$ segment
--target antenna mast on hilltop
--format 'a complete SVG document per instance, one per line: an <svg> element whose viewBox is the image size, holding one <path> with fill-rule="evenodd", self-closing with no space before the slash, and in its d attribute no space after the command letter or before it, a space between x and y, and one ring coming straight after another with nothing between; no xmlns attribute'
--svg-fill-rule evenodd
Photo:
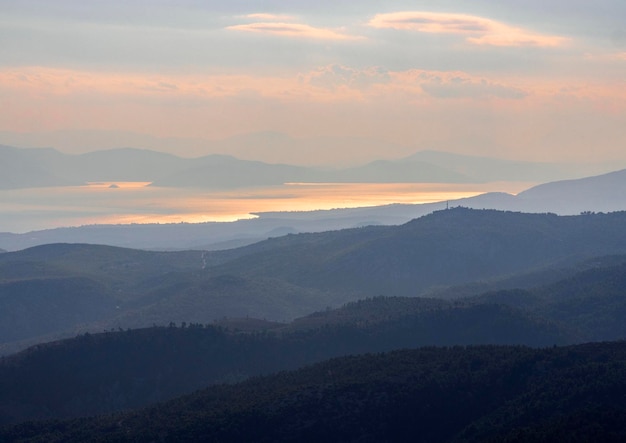
<svg viewBox="0 0 626 443"><path fill-rule="evenodd" d="M449 201L450 200L446 201L446 210L450 209L449 208Z"/></svg>

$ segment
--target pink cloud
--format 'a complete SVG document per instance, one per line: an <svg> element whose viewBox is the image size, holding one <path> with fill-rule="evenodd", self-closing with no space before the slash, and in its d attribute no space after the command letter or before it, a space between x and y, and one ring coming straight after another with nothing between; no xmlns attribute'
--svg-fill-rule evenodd
<svg viewBox="0 0 626 443"><path fill-rule="evenodd" d="M483 79L476 79L460 76L456 76L451 78L443 79L439 77L435 77L421 83L421 87L424 92L434 97L441 98L466 98L481 99L488 98L511 99L521 99L527 96L527 93L519 88L505 85Z"/></svg>
<svg viewBox="0 0 626 443"><path fill-rule="evenodd" d="M298 23L276 22L260 22L254 23L230 26L226 28L232 30L274 35L286 37L304 38L326 40L357 40L362 39L362 37L350 35L326 28L320 28Z"/></svg>
<svg viewBox="0 0 626 443"><path fill-rule="evenodd" d="M363 69L357 69L337 64L333 64L319 68L303 76L309 85L330 89L335 89L341 87L363 90L367 89L374 85L389 83L390 79L388 70L380 67L374 67Z"/></svg>
<svg viewBox="0 0 626 443"><path fill-rule="evenodd" d="M369 26L382 29L393 29L429 33L457 34L465 37L469 43L480 45L503 46L525 46L548 47L561 46L568 40L564 37L540 34L535 32L482 17L464 14L440 13L417 11L406 11L393 13L379 14L370 20Z"/></svg>
<svg viewBox="0 0 626 443"><path fill-rule="evenodd" d="M277 21L282 22L295 20L295 17L290 15L284 14L257 13L248 14L243 17L254 20L269 21Z"/></svg>
<svg viewBox="0 0 626 443"><path fill-rule="evenodd" d="M126 98L156 104L184 100L190 102L201 102L212 98L227 97L262 99L272 97L283 101L316 100L321 102L336 101L348 101L359 97L377 99L388 93L395 92L412 95L423 94L437 98L487 98L519 99L529 96L548 96L559 94L593 97L617 97L621 100L626 98L626 91L623 87L623 78L611 82L606 79L580 80L559 78L549 79L475 75L460 71L434 71L413 69L400 71L395 71L380 67L355 68L338 64L332 64L308 71L281 75L256 75L244 73L222 74L175 74L110 73L37 67L10 68L0 69L0 92L8 96L19 95L37 99L72 97L83 97L88 100L94 97Z"/></svg>
<svg viewBox="0 0 626 443"><path fill-rule="evenodd" d="M478 133L490 134L498 124L481 125L493 118L502 124L502 141L511 130L518 137L529 131L528 126L518 127L516 121L541 121L558 115L579 110L581 116L590 116L599 121L606 120L607 133L618 134L616 121L622 122L625 110L626 92L623 82L591 81L490 76L479 76L460 71L388 70L380 67L360 68L338 65L330 65L313 70L282 75L220 74L169 74L109 73L53 69L40 67L0 69L0 95L4 98L0 111L0 130L29 132L84 128L100 130L116 130L150 134L162 137L197 137L219 138L247 131L277 130L300 136L358 134L364 137L393 138L398 144L415 138L429 144L447 136L450 126L463 126L467 136ZM624 146L607 136L606 143L615 142L612 146Z"/></svg>

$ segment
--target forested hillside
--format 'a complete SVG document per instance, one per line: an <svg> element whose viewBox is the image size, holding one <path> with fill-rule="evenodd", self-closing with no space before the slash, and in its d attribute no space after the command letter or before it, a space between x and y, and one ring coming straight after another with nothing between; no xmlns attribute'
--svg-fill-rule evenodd
<svg viewBox="0 0 626 443"><path fill-rule="evenodd" d="M416 299L380 299L359 302L356 307L352 304L338 311L334 320L322 322L319 316L304 318L289 325L274 324L272 328L247 333L194 323L163 327L82 335L72 339L35 346L12 356L4 357L0 367L0 424L37 418L72 417L108 412L143 406L217 383L238 381L252 376L295 368L332 357L423 346L485 344L522 344L536 346L573 343L577 337L555 324L531 317L518 310L494 305L457 305L424 300L423 307L417 306ZM386 305L388 314L376 317L376 313L382 313ZM344 310L353 312L346 316Z"/></svg>
<svg viewBox="0 0 626 443"><path fill-rule="evenodd" d="M325 233L292 235L268 240L242 249L247 252L239 258L215 267L211 272L236 273L251 276L272 275L298 285L330 290L357 291L367 296L386 295L416 296L433 287L465 283L536 270L549 265L569 265L584 259L603 255L626 253L626 212L566 217L561 217L551 214L533 214L454 208L433 213L397 227L371 227Z"/></svg>
<svg viewBox="0 0 626 443"><path fill-rule="evenodd" d="M0 349L5 354L39 342L112 328L134 328L185 322L207 324L225 317L255 317L272 321L287 322L310 313L368 297L437 295L437 291L457 285L467 285L461 295L476 295L486 290L525 288L557 281L572 272L562 270L579 266L595 257L626 253L626 213L598 214L570 217L455 208L434 213L401 226L369 227L312 234L287 235L238 249L215 252L200 251L158 252L79 244L47 245L0 255L0 303L5 324L0 330Z"/></svg>
<svg viewBox="0 0 626 443"><path fill-rule="evenodd" d="M369 227L316 234L288 235L239 249L210 253L205 251L155 252L79 244L48 245L0 255L0 331L6 352L0 364L0 422L8 425L35 419L66 419L146 407L199 389L300 367L336 357L431 346L518 345L537 347L626 339L626 238L624 213L561 217L456 208L432 214L398 227ZM403 408L426 407L410 398L414 394L427 403L429 413L448 411L460 420L453 428L432 427L433 440L500 438L516 426L526 436L557 435L581 413L586 420L593 412L558 390L553 394L568 412L564 415L544 414L545 404L533 404L539 386L546 391L584 370L602 377L622 363L622 344L604 345L600 361L571 360L569 351L556 350L531 369L522 363L509 370L497 365L481 380L460 370L485 357L486 349L468 351L469 363L441 363L431 384L415 391L403 374L397 392L414 393L395 398L385 375L399 362L388 356L354 358L383 378L377 380L366 378L335 391L326 384L285 385L256 399L257 381L215 389L226 404L191 413L186 399L167 407L178 418L159 417L165 427L158 432L177 441L191 431L178 423L179 418L203 434L227 441L243 436L235 431L258 423L265 439L302 439L303 433L325 439L354 428L364 441L372 441L407 425L374 410L393 404ZM58 439L92 439L91 431L107 421L103 419L62 424ZM54 441L46 424L24 424L5 433ZM604 384L585 384L582 394L595 402L604 400ZM141 434L146 418L140 414L117 419L138 426L126 429L131 436ZM183 416L205 417L205 413L224 424L212 429ZM520 358L541 355L526 348L511 348L504 352ZM312 404L306 400L309 390L338 402ZM352 422L347 429L326 416L327 412ZM451 398L461 395L469 410L452 405ZM520 425L536 414L546 417L546 422ZM36 345L10 356L10 346ZM618 394L621 386L612 377L605 382ZM603 411L598 418L609 430L613 425ZM415 297L423 293L440 294L441 298ZM523 373L521 385L506 386ZM381 421L381 429L359 424ZM73 338L55 342L50 339L64 334ZM353 403L353 407L337 411L337 405ZM330 425L310 428L318 419ZM494 364L490 357L477 368ZM265 409L279 411L266 418ZM598 364L610 366L593 373ZM277 418L293 424L276 425ZM296 409L283 409L286 401ZM146 414L163 414L161 409Z"/></svg>
<svg viewBox="0 0 626 443"><path fill-rule="evenodd" d="M520 347L457 347L396 351L385 354L343 357L298 370L250 380L239 384L217 386L142 411L63 422L26 423L0 431L0 437L6 441L92 442L105 441L259 441L337 442L424 441L436 442L533 441L591 441L618 442L626 438L626 346L623 341L538 350Z"/></svg>
<svg viewBox="0 0 626 443"><path fill-rule="evenodd" d="M253 319L224 319L216 326L188 323L137 330L117 330L99 334L81 335L73 339L37 346L4 359L0 367L0 404L5 422L19 421L31 418L68 417L107 412L146 405L213 384L292 368L338 356L414 347L489 344L515 344L539 347L626 338L623 319L626 312L626 266L618 256L599 260L602 266L577 272L558 282L526 290L506 290L458 300L392 297L377 297L349 303L338 309L321 311L299 318L288 324L266 322Z"/></svg>
<svg viewBox="0 0 626 443"><path fill-rule="evenodd" d="M472 299L479 303L495 303L522 309L532 315L575 328L583 339L590 341L626 339L626 324L623 320L626 316L626 262L621 264L604 266L581 271L569 277L554 283L528 290L507 290L484 294Z"/></svg>

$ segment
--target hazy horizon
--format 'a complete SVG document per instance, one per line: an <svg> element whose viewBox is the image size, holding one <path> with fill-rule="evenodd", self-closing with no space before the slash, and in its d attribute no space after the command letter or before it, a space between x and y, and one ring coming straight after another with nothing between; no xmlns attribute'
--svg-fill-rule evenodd
<svg viewBox="0 0 626 443"><path fill-rule="evenodd" d="M106 182L81 186L34 188L11 190L0 190L2 205L3 221L0 232L24 233L38 230L99 224L229 222L256 217L252 214L266 212L291 212L380 206L394 203L415 204L431 203L475 196L493 189L510 192L518 192L527 188L529 183L453 184L440 183L370 184L338 183L296 184L217 191L213 190L148 187L143 183Z"/></svg>
<svg viewBox="0 0 626 443"><path fill-rule="evenodd" d="M387 441L616 440L626 436L626 386L626 43L626 0L290 0L106 0L0 0L0 427L0 441Z"/></svg>
<svg viewBox="0 0 626 443"><path fill-rule="evenodd" d="M626 90L624 83L626 68L626 5L620 0L528 2L482 0L474 2L444 1L440 2L408 1L342 3L208 2L124 2L88 3L66 0L54 2L9 0L0 4L2 47L0 61L0 144L19 146L50 146L65 152L84 152L130 146L168 152L187 157L218 153L249 159L296 164L357 164L380 158L397 158L425 149L519 160L574 162L611 162L626 165Z"/></svg>
<svg viewBox="0 0 626 443"><path fill-rule="evenodd" d="M131 147L173 154L186 160L219 153L267 163L335 168L358 167L339 180L348 182L369 173L384 182L463 182L485 182L503 180L534 183L593 175L626 168L626 27L626 4L619 0L494 1L413 1L309 2L125 1L94 2L27 0L0 1L0 144L19 147L49 147L72 154ZM290 188L279 187L278 198L250 198L245 194L203 193L190 187L216 189L236 177L242 187L258 172L243 168L193 170L194 164L165 174L127 174L119 181L165 181L166 186L182 188L157 195L153 189L127 200L128 189L107 189L98 197L80 187L67 188L63 185L109 180L123 166L142 166L144 155L121 160L97 160L91 164L21 160L3 165L5 188L39 186L41 182L54 188L2 191L2 232L89 223L222 220L249 216L250 212L303 210L428 201L432 198L407 189L391 193L384 185L338 190L328 202L324 193L285 198ZM447 158L433 166L426 161L411 166L370 161L401 159L422 151L444 152L468 156L542 163L538 168L526 167L527 177L503 162L447 164ZM281 181L284 170L265 168L251 194L257 197ZM479 192L508 191L491 184ZM489 178L499 166L506 171L497 178ZM162 158L152 165L158 169L169 161ZM454 196L457 189L449 185L446 196ZM465 187L464 197L478 191Z"/></svg>

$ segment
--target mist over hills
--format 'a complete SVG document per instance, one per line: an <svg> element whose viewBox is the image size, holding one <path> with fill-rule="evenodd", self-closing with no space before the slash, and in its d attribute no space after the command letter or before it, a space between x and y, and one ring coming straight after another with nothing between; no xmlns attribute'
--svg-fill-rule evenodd
<svg viewBox="0 0 626 443"><path fill-rule="evenodd" d="M19 133L0 131L0 139L3 144L25 148L51 146L55 146L73 153L109 149L113 147L129 146L142 147L158 151L167 152L174 146L180 151L185 153L185 157L199 157L202 153L229 154L244 159L277 163L321 165L328 163L329 159L342 165L354 164L354 153L351 148L358 145L365 162L375 159L382 146L389 152L397 152L399 156L409 148L405 146L369 137L347 136L329 136L293 137L285 133L274 131L261 131L239 134L220 140L195 139L188 137L155 137L144 134L120 131L72 130L74 131L55 131L35 133Z"/></svg>
<svg viewBox="0 0 626 443"><path fill-rule="evenodd" d="M164 224L98 225L51 229L22 234L0 233L0 247L9 250L17 250L41 244L63 242L104 244L125 247L151 249L197 249L214 250L240 246L288 233L309 232L318 232L370 225L398 225L440 209L459 206L478 209L492 209L533 213L555 213L563 215L572 215L584 212L605 212L620 211L626 209L626 170L575 180L557 181L536 186L516 195L498 192L488 193L473 197L444 202L420 204L396 204L374 207L294 212L273 212L257 213L258 218L231 222Z"/></svg>
<svg viewBox="0 0 626 443"><path fill-rule="evenodd" d="M598 170L598 166L582 165L565 165L504 160L467 156L443 152L421 151L411 156L395 160L377 160L361 166L335 169L325 169L237 159L231 156L216 154L193 158L182 158L174 155L143 149L125 148L97 151L81 154L64 154L52 148L16 148L0 145L0 163L2 167L0 178L0 189L74 185L103 181L152 182L154 186L177 187L199 187L212 189L275 185L291 182L347 182L380 183L394 182L425 183L467 183L497 181L545 181L583 176Z"/></svg>
<svg viewBox="0 0 626 443"><path fill-rule="evenodd" d="M437 212L397 227L373 227L317 234L303 234L272 239L244 248L251 253L219 266L220 272L240 272L248 276L258 276L268 273L294 283L315 286L321 289L346 290L357 289L368 295L413 295L444 282L452 284L478 280L571 260L580 260L586 257L617 253L626 249L626 238L622 232L626 218L626 212L599 215L562 217L546 214L531 214L456 208Z"/></svg>
<svg viewBox="0 0 626 443"><path fill-rule="evenodd" d="M543 347L626 338L623 319L626 314L626 212L567 216L453 208L421 217L399 226L371 226L320 233L291 234L231 250L162 252L83 244L51 244L0 254L0 410L0 424L22 423L0 429L1 438L84 440L117 432L105 416L63 423L27 422L31 420L73 418L118 411L115 423L124 423L125 435L150 435L145 424L159 412L163 430L174 441L205 428L208 435L231 435L230 429L247 430L247 417L258 423L289 422L305 429L312 420L330 424L337 404L353 404L341 413L348 429L361 429L372 398L394 398L385 406L403 404L416 385L415 378L398 378L397 368L407 364L408 354L391 353L373 357L360 354L429 346L458 346L452 350L429 348L408 352L428 354L430 363L410 363L412 373L438 359L442 367L427 366L434 381L410 396L410 411L422 404L423 413L472 411L452 433L463 441L480 441L489 435L507 435L514 425L542 433L576 429L547 412L554 408L532 399L547 391L569 418L591 417L587 403L574 400L583 395L611 414L593 416L593 422L620 433L624 426L613 427L611 403L619 404L623 391L621 342L532 351L527 348L461 348L468 345L520 345ZM119 411L144 407L207 387L206 391L173 400L166 407L123 413ZM250 378L337 358L296 372L232 384ZM268 424L268 435L302 435L292 429ZM224 402L214 407L202 396L219 391ZM541 413L546 422L536 422L519 413L520 406L531 414ZM378 424L392 428L406 424L377 416ZM578 384L577 398L571 396L564 379ZM312 404L307 400L310 389L325 393ZM188 416L204 418L190 431L179 423L197 423ZM431 430L437 436L448 436L448 425ZM461 402L477 385L479 374L486 384ZM371 375L355 381L355 369ZM326 425L319 432L340 432L332 425ZM269 408L277 413L269 422L264 412ZM330 401L321 408L315 407L323 397ZM501 366L505 360L517 362L510 368ZM217 416L224 424L213 428ZM303 383L290 384L302 375ZM379 435L368 428L364 435Z"/></svg>
<svg viewBox="0 0 626 443"><path fill-rule="evenodd" d="M549 346L626 339L623 319L626 314L626 211L610 212L626 208L626 170L600 176L542 184L515 195L497 192L449 202L290 213L261 213L257 219L229 223L93 226L1 235L0 260L0 423L16 423L31 419L77 417L143 407L216 384L229 383L343 356L425 346L506 345ZM381 161L336 171L245 161L222 155L190 160L143 150L125 149L69 156L50 149L22 150L7 148L0 155L13 162L13 169L5 163L4 189L37 186L79 185L87 181L146 181L158 186L221 188L279 184L288 181L384 181L413 180L459 182L553 176L560 174L558 165L524 163L424 151L397 161ZM455 431L465 441L505 433L522 418L496 401L491 407L503 412L484 411ZM311 406L307 403L295 418L273 402L273 395L243 412L246 417L271 404L284 420L302 424ZM50 434L45 424L26 424L0 430L0 435L42 437ZM367 397L349 394L359 405L392 392L378 380L366 385ZM164 423L195 410L181 397L173 415L163 415ZM204 408L190 414L218 416L244 424L241 415L225 416L221 405L218 412ZM211 389L232 389L236 398L249 395L249 384ZM573 416L590 412L563 396ZM609 370L601 374L615 390L620 386ZM360 408L351 408L345 419L361 421ZM323 370L340 371L342 363L331 360ZM554 383L542 368L537 383ZM526 405L521 397L509 396L506 404ZM188 431L169 424L174 439ZM347 401L343 393L324 390L325 395ZM65 424L61 439L71 441L69 424ZM139 250L135 247L181 250L171 252ZM80 422L97 428L104 419ZM617 364L615 352L601 361ZM586 393L596 400L597 389L590 387ZM356 357L365 369L369 357ZM468 378L458 388L467 393ZM546 427L562 426L551 418ZM395 363L383 357L383 368ZM286 436L292 431L273 426ZM460 375L456 369L442 379Z"/></svg>
<svg viewBox="0 0 626 443"><path fill-rule="evenodd" d="M521 208L528 207L542 207L549 211L548 204L553 212L561 213L565 211L595 211L599 212L615 210L616 206L624 208L624 203L626 191L626 169L597 176L583 178L575 180L566 180L542 184L522 192L516 196L522 203ZM596 201L592 206L588 203Z"/></svg>
<svg viewBox="0 0 626 443"><path fill-rule="evenodd" d="M626 0L454 1L156 1L0 0L0 443L626 443Z"/></svg>
<svg viewBox="0 0 626 443"><path fill-rule="evenodd" d="M562 280L528 290L502 291L451 301L430 298L377 297L351 302L337 309L320 311L297 319L288 324L261 322L254 319L226 319L214 326L191 322L133 330L116 329L97 334L81 334L75 338L36 346L3 359L0 365L0 424L36 418L58 418L90 415L146 405L210 385L237 381L253 376L294 368L333 357L419 347L483 344L512 344L539 347L625 338L626 334L622 320L626 310L626 298L622 295L626 284L626 255L597 261L598 266L577 272Z"/></svg>
<svg viewBox="0 0 626 443"><path fill-rule="evenodd" d="M325 324L318 315L313 320L306 318L286 326L278 324L267 331L247 333L194 323L183 323L181 327L170 326L82 335L72 339L40 345L5 358L0 366L0 424L28 419L72 417L96 414L143 406L211 385L242 380L249 377L298 367L333 357L429 345L500 344L523 344L537 346L573 343L573 337L557 325L529 317L522 312L494 305L454 306L446 301L437 306L416 306L420 299L400 300L378 299L363 302L358 316L350 306L351 317L337 313L344 320ZM54 386L55 394L50 396L24 387L39 385ZM363 321L378 309L386 306L388 315L367 323ZM402 306L407 310L399 312Z"/></svg>
<svg viewBox="0 0 626 443"><path fill-rule="evenodd" d="M539 182L558 180L566 177L573 178L598 173L599 169L590 169L585 172L581 165L507 160L495 158L465 155L442 151L424 150L400 160L404 162L421 162L436 165L484 182L506 181Z"/></svg>
<svg viewBox="0 0 626 443"><path fill-rule="evenodd" d="M13 189L31 187L82 185L90 182L107 181L152 182L161 186L201 186L215 188L222 188L279 184L295 179L300 176L304 179L309 178L310 171L306 168L283 165L272 165L260 162L240 160L224 155L212 155L191 159L144 149L124 148L91 152L83 154L64 154L51 148L41 149L22 149L0 146L0 158L6 171L15 170L19 181L10 175L0 177L0 189Z"/></svg>
<svg viewBox="0 0 626 443"><path fill-rule="evenodd" d="M547 214L531 214L455 208L436 212L400 226L374 226L313 234L286 235L238 249L218 251L153 252L83 244L53 244L0 255L0 297L3 301L7 337L2 339L6 351L18 349L44 337L67 336L79 331L163 325L172 321L206 323L225 317L259 317L274 321L288 321L314 311L336 306L365 297L426 295L450 286L503 279L502 287L496 284L488 289L511 289L511 276L520 275L518 282L527 276L538 284L557 280L537 280L533 272L545 269L567 268L601 255L626 254L626 212L564 217ZM63 327L45 317L56 311L67 319ZM92 294L94 310L85 301L86 294ZM572 274L553 272L555 278Z"/></svg>
<svg viewBox="0 0 626 443"><path fill-rule="evenodd" d="M120 131L83 130L19 133L0 131L0 144L28 149L36 147L57 147L64 152L79 153L107 150L119 147L134 147L169 153L175 146L178 152L184 152L184 158L203 157L203 153L226 154L247 160L298 165L310 165L346 168L355 166L355 156L354 147L359 146L359 163L364 164L380 160L380 152L388 152L392 156L385 159L411 157L416 151L422 151L417 160L437 165L464 174L460 166L467 169L472 159L488 160L490 158L451 153L453 147L441 146L429 146L413 147L371 137L347 136L321 136L293 137L280 131L259 131L239 134L220 140L195 139L188 137L155 137L143 134ZM613 168L625 168L626 164L617 165L604 162L596 164L571 163L565 165L564 176L536 176L538 182L598 174ZM536 167L547 172L554 166L549 163L516 161L519 166L528 173ZM478 167L485 177L505 175L496 168L486 168L484 164ZM493 166L506 168L509 162L495 159ZM534 180L529 176L522 176L521 181ZM473 142L473 147L482 148L481 143ZM461 165L457 164L455 159L462 158ZM508 169L509 174L516 169Z"/></svg>
<svg viewBox="0 0 626 443"><path fill-rule="evenodd" d="M126 148L75 155L63 154L53 149L23 149L0 146L0 167L6 173L0 174L0 189L7 191L26 187L80 185L91 182L139 181L152 184L157 189L180 189L183 193L186 186L209 190L234 189L238 187L273 186L292 181L319 182L362 182L432 181L467 183L494 180L523 180L549 178L549 182L514 195L497 192L446 202L419 204L397 204L375 207L296 212L256 212L256 219L224 223L113 225L93 225L70 228L48 229L24 234L0 233L0 248L16 250L40 244L63 242L84 242L145 249L222 249L244 245L286 233L317 232L369 225L398 225L449 205L480 209L484 208L528 212L547 212L569 215L585 212L608 212L626 209L626 174L622 171L573 180L553 181L555 177L576 175L573 165L519 162L430 151L422 151L403 159L378 161L362 166L333 170L238 160L230 156L216 155L187 159L152 151ZM55 214L61 217L65 208L60 208ZM72 205L90 204L77 200ZM156 186L177 187L183 188L160 188Z"/></svg>
<svg viewBox="0 0 626 443"><path fill-rule="evenodd" d="M27 187L58 186L62 186L76 184L69 179L54 174L54 172L47 170L42 161L33 161L28 154L16 148L0 146L0 185L0 189L17 189ZM37 154L45 155L48 150L36 150ZM53 155L59 152L51 150Z"/></svg>

